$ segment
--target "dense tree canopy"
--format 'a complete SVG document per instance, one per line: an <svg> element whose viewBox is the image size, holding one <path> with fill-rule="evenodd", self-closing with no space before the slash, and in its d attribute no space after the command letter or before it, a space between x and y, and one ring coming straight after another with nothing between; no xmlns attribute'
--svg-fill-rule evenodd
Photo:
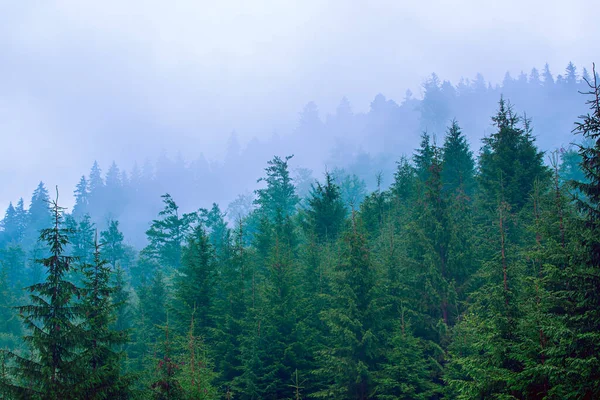
<svg viewBox="0 0 600 400"><path fill-rule="evenodd" d="M587 399L600 398L600 88L594 71L589 80L590 111L575 124L577 146L568 149L538 148L537 136L544 134L547 121L528 118L501 96L478 151L467 132L474 127L455 104L494 93L481 78L455 87L433 75L425 85L425 98L419 103L421 139L413 154L394 154L395 166L358 151L355 164L339 165L316 180L307 169L293 170L290 156L267 160L256 192L243 194L227 209L214 203L206 209L170 194L158 195L162 181L175 174L194 175L210 193L210 175L200 160L191 171L180 156L173 162L163 155L156 171L150 163L127 174L113 162L104 175L98 163L78 182L71 214L51 200L43 182L36 187L27 210L22 199L8 205L0 224L0 342L0 395L10 399L280 399L284 398L371 399ZM575 66L571 64L555 81L548 68L514 79L507 74L502 87L507 97L529 87L541 93L582 89ZM304 138L321 136L333 125L351 130L357 120L346 100L331 121L321 122L314 102L306 106L297 130ZM406 109L378 95L363 125L377 133L399 123L389 115ZM149 219L134 206L148 192L163 200ZM120 221L129 216L143 227L146 237L132 239ZM232 137L228 157L230 162L243 152ZM415 100L407 95L404 105L416 107Z"/></svg>

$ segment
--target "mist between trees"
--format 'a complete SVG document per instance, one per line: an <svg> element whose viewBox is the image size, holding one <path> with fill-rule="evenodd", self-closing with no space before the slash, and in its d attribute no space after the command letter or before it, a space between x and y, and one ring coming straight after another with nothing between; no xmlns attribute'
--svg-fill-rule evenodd
<svg viewBox="0 0 600 400"><path fill-rule="evenodd" d="M334 117L322 123L312 102L302 113L297 133L280 146L289 155L272 157L252 179L257 188L232 200L226 207L198 205L219 187L237 190L224 177L251 174L244 161L253 152L251 144L242 152L232 139L228 158L219 167L169 160L164 154L155 167L151 162L126 174L113 164L104 175L97 162L75 188L76 203L70 213L60 207L60 198L40 183L26 209L23 199L7 207L0 234L0 344L2 348L0 388L3 398L44 399L261 399L308 398L361 399L596 398L600 396L600 161L600 90L596 73L578 78L573 64L555 80L547 69L505 81L495 89L478 79L455 86L431 76L422 101L408 95L400 105L378 95L368 115L354 114L345 100ZM295 142L311 142L318 156L331 158L331 169L314 178L309 169L290 166L303 155L292 156ZM401 155L407 137L390 132L423 132L410 157ZM327 143L315 142L328 130L346 133L330 153ZM576 114L583 114L566 125L558 115ZM479 150L472 150L478 132L485 132ZM571 147L550 147L564 141L579 143Z"/></svg>

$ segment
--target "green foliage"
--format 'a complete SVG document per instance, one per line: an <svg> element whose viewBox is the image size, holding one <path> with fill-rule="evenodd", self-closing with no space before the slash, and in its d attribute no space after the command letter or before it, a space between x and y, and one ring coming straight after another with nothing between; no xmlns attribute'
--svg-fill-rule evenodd
<svg viewBox="0 0 600 400"><path fill-rule="evenodd" d="M533 188L533 184L536 179L542 180L549 178L549 172L543 164L543 152L538 151L535 145L535 140L531 133L528 120L524 118L524 125L520 127L521 118L514 114L512 106L501 98L496 116L492 119L498 131L484 139L484 144L479 162L480 173L479 177L484 203L492 207L499 201L505 201L511 208L513 212L518 212L526 203Z"/></svg>
<svg viewBox="0 0 600 400"><path fill-rule="evenodd" d="M257 198L254 203L258 206L261 213L272 222L278 215L285 218L294 214L296 206L299 200L290 176L288 166L288 161L294 156L288 156L282 159L276 155L273 159L268 162L268 166L265 170L267 176L259 179L258 182L265 182L267 187L256 191Z"/></svg>
<svg viewBox="0 0 600 400"><path fill-rule="evenodd" d="M73 257L63 254L64 249L69 243L67 235L72 232L61 227L63 209L55 202L52 202L53 227L41 230L40 240L48 245L50 256L36 260L46 268L46 279L42 282L28 287L30 304L16 307L23 318L23 323L27 333L24 340L31 350L31 357L12 352L6 353L12 362L9 370L16 380L7 387L16 398L76 399L73 388L80 380L81 373L78 350L82 344L82 335L76 320L83 316L80 308L74 304L74 297L81 294L81 290L65 279L74 261Z"/></svg>
<svg viewBox="0 0 600 400"><path fill-rule="evenodd" d="M168 194L162 196L163 208L147 230L148 244L136 255L125 219L122 226L114 217L121 212L141 223L138 214L120 204L136 190L150 190L154 183L152 167L133 173L130 181L113 162L104 179L97 163L77 187L74 213L64 216L55 202L50 213L43 183L35 190L30 209L10 204L0 227L0 345L10 349L0 353L0 395L10 399L132 398L181 399L253 399L324 398L347 399L575 399L600 397L600 307L600 140L600 94L596 81L591 87L590 111L575 127L583 137L578 151L551 152L552 175L535 144L529 119L516 116L510 105L501 98L492 134L484 139L477 166L465 135L453 120L439 148L425 132L413 157L399 158L392 183L373 173L378 159L362 151L348 168L358 176L338 170L310 186L308 170L300 170L297 182L289 176L289 157L269 160L255 199L244 195L229 207L230 221L217 204L186 215ZM426 86L422 125L439 129L449 120L449 101L459 95L452 86L433 76ZM163 157L156 176L188 171ZM560 90L577 84L575 67L569 66L566 76L557 80ZM398 106L380 96L372 107L378 112ZM530 77L544 90L550 89L535 70ZM99 243L94 238L95 225L105 217ZM524 83L506 76L506 89ZM41 243L32 243L33 233L41 228ZM308 122L319 122L311 105ZM367 194L364 176L374 190ZM486 84L478 78L477 91ZM377 124L370 114L370 128ZM36 282L22 291L22 284ZM460 91L473 89L464 83Z"/></svg>
<svg viewBox="0 0 600 400"><path fill-rule="evenodd" d="M80 291L82 297L80 306L81 312L85 317L84 322L77 327L82 330L84 351L77 357L82 371L86 371L83 380L74 388L81 398L92 399L125 399L129 397L130 378L121 375L120 366L123 355L118 349L128 342L128 336L126 332L117 330L113 327L116 307L112 299L116 289L110 283L111 271L107 261L102 259L100 253L100 246L96 238L94 245L93 264L84 264L82 269L83 277L82 287Z"/></svg>
<svg viewBox="0 0 600 400"><path fill-rule="evenodd" d="M331 174L325 173L325 184L318 182L312 186L306 212L306 223L307 227L321 242L326 241L335 241L339 233L343 226L347 213L342 200L340 189L335 183Z"/></svg>
<svg viewBox="0 0 600 400"><path fill-rule="evenodd" d="M161 263L163 268L168 267L176 269L180 267L182 246L185 240L186 235L190 231L192 222L196 220L196 213L179 215L179 207L168 193L162 196L164 207L159 213L159 219L153 220L151 225L146 233L148 240L147 252L149 256L154 257Z"/></svg>
<svg viewBox="0 0 600 400"><path fill-rule="evenodd" d="M360 399L371 398L375 392L374 378L376 374L378 361L382 355L382 338L380 334L382 312L375 268L371 262L365 234L361 232L357 223L353 222L351 229L344 234L342 253L340 259L333 272L332 281L331 307L321 312L321 317L326 326L326 347L318 353L319 366L314 372L325 385L314 395L321 398Z"/></svg>

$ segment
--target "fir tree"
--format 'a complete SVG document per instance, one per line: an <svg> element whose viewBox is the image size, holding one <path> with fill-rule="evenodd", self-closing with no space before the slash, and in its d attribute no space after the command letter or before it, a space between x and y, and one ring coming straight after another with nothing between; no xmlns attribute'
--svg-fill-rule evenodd
<svg viewBox="0 0 600 400"><path fill-rule="evenodd" d="M267 176L258 180L258 182L265 182L267 187L256 191L257 198L255 203L261 211L272 223L279 214L284 218L293 215L300 198L297 197L293 183L289 173L288 162L293 156L288 156L282 159L276 155L273 159L268 162L268 166L265 170Z"/></svg>
<svg viewBox="0 0 600 400"><path fill-rule="evenodd" d="M533 188L533 184L536 179L542 181L550 176L548 170L543 164L543 152L538 151L535 145L535 140L531 133L526 118L524 128L519 125L520 119L513 111L511 105L506 103L501 97L497 114L492 119L498 131L484 139L484 146L480 158L480 170L479 181L482 191L482 197L487 204L493 207L499 200L504 201L511 207L512 212L519 212L526 202Z"/></svg>
<svg viewBox="0 0 600 400"><path fill-rule="evenodd" d="M430 135L426 132L421 133L421 141L419 149L417 149L413 157L413 160L417 176L422 182L426 181L429 176L429 172L434 152L434 150L430 141L431 140Z"/></svg>
<svg viewBox="0 0 600 400"><path fill-rule="evenodd" d="M74 297L81 294L80 290L65 279L74 261L73 257L64 254L64 249L69 243L68 236L71 232L61 227L63 216L63 208L59 207L56 201L52 201L53 227L41 230L40 240L47 244L50 253L49 257L37 260L46 268L46 281L27 287L31 304L17 307L23 318L23 323L28 333L23 339L31 348L33 357L27 358L13 352L7 353L15 364L13 372L18 379L16 383L8 385L16 398L70 399L78 398L73 389L80 381L83 372L80 367L79 350L83 343L81 330L76 321L83 316L79 307L74 302Z"/></svg>
<svg viewBox="0 0 600 400"><path fill-rule="evenodd" d="M216 278L214 249L209 242L209 238L203 226L199 224L190 236L186 246L183 250L182 263L175 278L174 305L174 311L178 317L178 321L186 326L190 314L195 311L195 326L198 325L199 331L192 332L196 336L205 336L213 325L213 312Z"/></svg>
<svg viewBox="0 0 600 400"><path fill-rule="evenodd" d="M79 183L78 183L74 192L75 204L73 208L72 215L77 218L89 213L89 208L90 194L88 190L88 182L85 176L81 176Z"/></svg>
<svg viewBox="0 0 600 400"><path fill-rule="evenodd" d="M600 332L598 328L600 324L600 262L600 82L596 77L593 82L588 82L589 88L588 94L591 98L588 102L591 111L586 115L582 116L576 126L575 132L582 135L589 145L581 146L579 151L582 161L581 166L587 182L576 181L572 184L583 195L576 201L583 218L580 228L580 245L573 258L573 264L567 272L569 285L565 288L569 301L567 317L567 325L572 333L572 343L564 361L567 369L566 382L569 390L563 398L595 398L600 396ZM597 76L594 67L592 75Z"/></svg>
<svg viewBox="0 0 600 400"><path fill-rule="evenodd" d="M153 220L151 226L146 232L149 243L147 250L150 255L157 258L161 262L163 267L169 267L177 269L181 264L181 256L182 246L186 236L191 228L191 224L196 218L196 214L179 214L179 208L175 202L169 194L162 195L164 206L163 210L159 212L160 219Z"/></svg>
<svg viewBox="0 0 600 400"><path fill-rule="evenodd" d="M107 260L110 265L114 268L116 268L119 262L125 258L124 237L123 233L119 229L119 221L111 220L108 225L108 230L100 232L101 240L102 257Z"/></svg>
<svg viewBox="0 0 600 400"><path fill-rule="evenodd" d="M381 307L378 289L376 272L371 261L365 235L361 231L354 220L352 227L344 236L343 252L332 278L332 297L330 303L332 307L323 311L321 316L326 326L326 348L319 353L318 358L319 365L315 372L324 385L314 396L323 398L350 399L368 399L375 395L375 387L374 380L382 353L381 338L379 330L381 319Z"/></svg>
<svg viewBox="0 0 600 400"><path fill-rule="evenodd" d="M454 119L451 126L448 129L443 148L443 165L441 173L441 178L443 182L444 191L454 193L459 189L466 195L471 196L474 194L475 184L474 176L475 168L475 163L472 152L470 150L465 136Z"/></svg>
<svg viewBox="0 0 600 400"><path fill-rule="evenodd" d="M82 370L86 371L83 381L76 388L81 399L127 399L129 392L129 379L121 375L120 364L123 355L118 349L129 340L125 331L118 331L113 328L113 324L115 317L115 306L111 297L116 292L110 281L111 271L106 260L101 259L100 248L96 235L94 246L93 264L84 264L82 270L84 276L81 291L82 295L81 312L86 316L83 324L84 334L83 352L79 358Z"/></svg>
<svg viewBox="0 0 600 400"><path fill-rule="evenodd" d="M317 237L319 241L335 241L342 228L347 212L342 201L340 189L334 182L332 175L326 172L324 185L319 182L312 186L308 203L308 207L306 211L306 220L307 226Z"/></svg>

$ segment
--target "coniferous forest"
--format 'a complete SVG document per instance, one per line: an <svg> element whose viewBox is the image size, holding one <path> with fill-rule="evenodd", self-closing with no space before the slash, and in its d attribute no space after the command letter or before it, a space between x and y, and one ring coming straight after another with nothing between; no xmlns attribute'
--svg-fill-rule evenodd
<svg viewBox="0 0 600 400"><path fill-rule="evenodd" d="M76 184L74 208L66 209L61 201L71 192L39 183L27 208L23 199L9 205L0 227L0 397L6 399L600 399L600 81L595 71L577 80L572 63L556 85L548 70L543 80L536 71L522 82L508 77L503 90L469 83L457 88L432 78L423 101L407 98L401 107L417 107L424 122L419 146L412 152L392 140L383 145L395 156L390 170L376 167L333 168L316 179L292 171L293 152L265 159L256 190L225 206L180 205L174 193L157 193L150 167L125 176L114 163L104 175L98 163ZM585 112L567 127L574 145L566 149L537 145L545 127L552 129L552 116L574 96ZM519 83L540 93L554 93L551 112L532 101L535 118L530 118L525 105L511 102ZM481 109L463 105L485 102L468 100L475 92L493 99L495 111L481 116ZM471 145L468 136L479 121L485 121L486 136ZM147 210L149 192L160 205L151 218L141 221ZM367 174L374 184L367 184L359 174ZM303 129L311 131L310 120L304 120ZM357 125L356 120L347 119L347 128Z"/></svg>

